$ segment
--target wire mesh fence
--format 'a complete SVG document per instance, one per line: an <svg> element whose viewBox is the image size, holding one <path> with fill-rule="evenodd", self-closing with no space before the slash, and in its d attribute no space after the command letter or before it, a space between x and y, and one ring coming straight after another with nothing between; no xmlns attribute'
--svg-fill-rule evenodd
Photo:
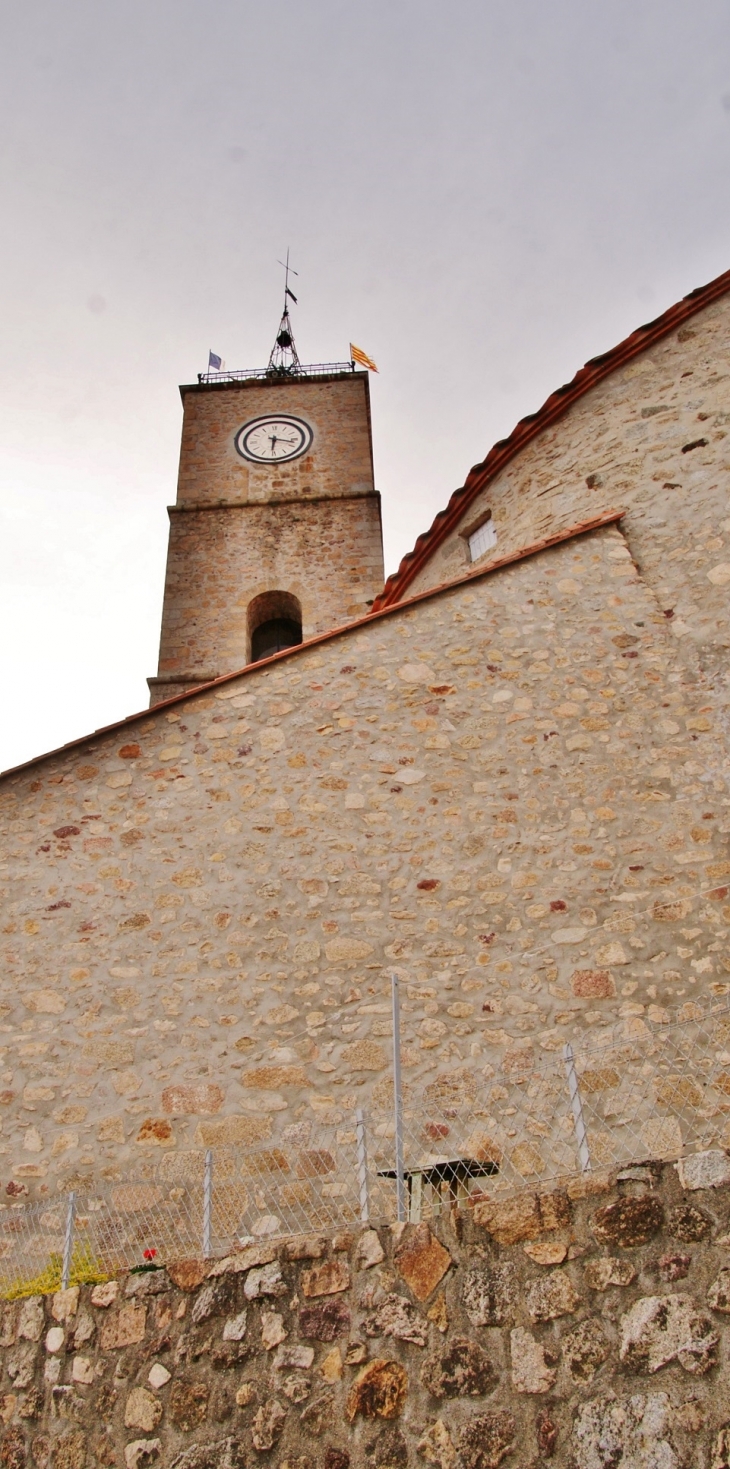
<svg viewBox="0 0 730 1469"><path fill-rule="evenodd" d="M628 1016L596 1043L538 1055L529 1047L514 1052L500 1071L445 1073L423 1090L401 1085L399 1065L394 1064L391 1101L379 1110L357 1112L332 1126L316 1120L291 1123L265 1146L167 1158L151 1180L119 1182L82 1196L74 1194L41 1204L8 1206L0 1212L0 1293L6 1296L50 1291L74 1282L103 1280L125 1270L191 1258L221 1258L254 1242L314 1233L327 1234L359 1223L430 1219L455 1202L462 1207L522 1189L547 1186L581 1172L609 1169L652 1159L673 1160L693 1151L730 1145L730 1006L705 1013L692 1005L681 1024L663 1025Z"/></svg>

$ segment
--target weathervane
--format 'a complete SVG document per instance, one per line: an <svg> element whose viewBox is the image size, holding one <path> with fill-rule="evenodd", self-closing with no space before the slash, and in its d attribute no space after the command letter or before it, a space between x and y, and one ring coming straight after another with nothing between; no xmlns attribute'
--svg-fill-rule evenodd
<svg viewBox="0 0 730 1469"><path fill-rule="evenodd" d="M288 304L289 299L298 304L297 298L288 284L290 274L295 276L299 274L289 265L289 248L288 248L285 262L277 261L285 271L285 290L283 311L275 343L270 356L267 372L273 375L297 375L301 366L296 349Z"/></svg>

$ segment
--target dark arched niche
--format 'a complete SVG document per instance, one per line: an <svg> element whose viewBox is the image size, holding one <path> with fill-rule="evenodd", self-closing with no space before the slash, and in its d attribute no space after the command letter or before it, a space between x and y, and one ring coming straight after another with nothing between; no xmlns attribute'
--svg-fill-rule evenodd
<svg viewBox="0 0 730 1469"><path fill-rule="evenodd" d="M302 621L301 604L293 594L278 590L259 594L249 605L247 614L250 662L256 662L284 649L298 645L302 642Z"/></svg>

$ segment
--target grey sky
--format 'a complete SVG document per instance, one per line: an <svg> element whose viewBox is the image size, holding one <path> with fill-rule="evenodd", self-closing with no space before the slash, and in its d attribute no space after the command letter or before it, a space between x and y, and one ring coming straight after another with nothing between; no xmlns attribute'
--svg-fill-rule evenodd
<svg viewBox="0 0 730 1469"><path fill-rule="evenodd" d="M377 487L383 492L387 570L391 570L476 461L582 363L730 265L730 11L726 0L439 0L279 0L276 5L246 0L27 0L23 7L7 1L0 12L3 81L0 120L3 215L0 261L4 348L0 368L1 769L146 705L145 676L155 672L167 533L166 505L174 499L181 410L176 386L205 368L210 346L233 368L265 364L278 320L283 282L276 260L290 244L301 303L292 314L302 361L344 360L352 338L374 356L382 372L372 382Z"/></svg>

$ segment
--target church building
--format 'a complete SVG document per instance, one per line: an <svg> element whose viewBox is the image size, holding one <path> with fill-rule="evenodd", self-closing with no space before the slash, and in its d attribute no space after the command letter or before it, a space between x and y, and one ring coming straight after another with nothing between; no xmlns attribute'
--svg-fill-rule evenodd
<svg viewBox="0 0 730 1469"><path fill-rule="evenodd" d="M172 1186L212 1148L219 1168L237 1179L253 1146L289 1160L303 1139L390 1104L392 974L399 976L403 1078L411 1108L425 1116L440 1097L477 1103L501 1160L520 1149L521 1176L540 1176L539 1139L516 1136L503 1106L510 1086L565 1050L620 1040L624 1067L637 1069L661 1028L712 1015L730 993L729 603L730 563L730 271L586 365L478 463L391 577L384 579L379 495L374 484L368 374L351 363L306 367L285 353L261 372L211 372L184 388L180 471L170 530L158 672L149 679L152 707L6 773L0 781L2 929L0 1193L32 1198L155 1175ZM644 1146L668 1157L683 1141L658 1096ZM611 1128L618 1072L592 1070L593 1105ZM730 1145L730 1054L726 1087L711 1098L718 1144Z"/></svg>

